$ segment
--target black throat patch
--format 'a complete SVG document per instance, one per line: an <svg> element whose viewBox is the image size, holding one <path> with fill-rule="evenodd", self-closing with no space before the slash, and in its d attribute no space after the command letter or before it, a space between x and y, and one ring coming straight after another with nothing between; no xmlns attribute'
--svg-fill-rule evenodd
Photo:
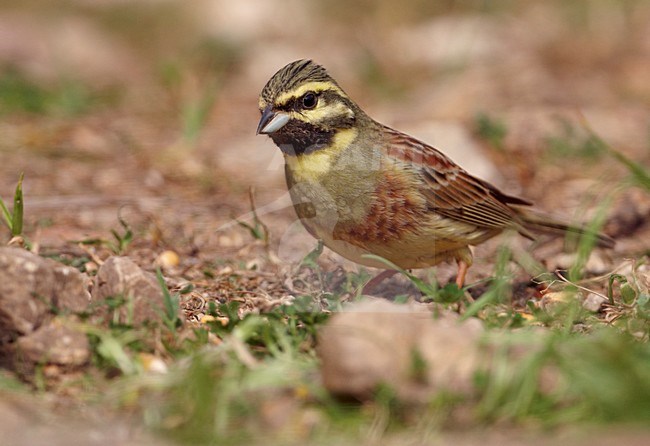
<svg viewBox="0 0 650 446"><path fill-rule="evenodd" d="M293 156L312 153L330 145L333 140L335 134L335 130L325 130L312 124L296 119L291 119L288 123L279 130L269 135L282 152L288 155L293 155Z"/></svg>

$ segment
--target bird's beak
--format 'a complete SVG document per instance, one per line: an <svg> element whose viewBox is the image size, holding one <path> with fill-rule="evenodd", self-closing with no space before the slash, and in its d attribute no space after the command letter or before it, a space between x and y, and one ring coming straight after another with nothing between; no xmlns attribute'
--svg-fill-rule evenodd
<svg viewBox="0 0 650 446"><path fill-rule="evenodd" d="M276 111L273 111L271 106L267 106L263 111L256 133L259 134L270 134L276 132L289 122L290 116L288 113Z"/></svg>

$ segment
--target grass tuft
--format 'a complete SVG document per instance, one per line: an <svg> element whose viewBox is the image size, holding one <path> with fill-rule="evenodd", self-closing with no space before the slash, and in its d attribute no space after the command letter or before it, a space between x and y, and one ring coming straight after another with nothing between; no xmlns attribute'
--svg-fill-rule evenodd
<svg viewBox="0 0 650 446"><path fill-rule="evenodd" d="M70 79L62 79L49 86L43 86L31 80L18 70L12 67L0 68L0 115L5 115L21 113L26 114L48 115L79 116L102 104L115 102L117 95L112 91L93 91L78 81Z"/></svg>
<svg viewBox="0 0 650 446"><path fill-rule="evenodd" d="M15 190L13 201L13 207L11 212L0 197L0 209L4 220L11 233L12 237L17 237L22 235L23 228L24 208L24 201L22 187L24 177L24 173L21 173Z"/></svg>
<svg viewBox="0 0 650 446"><path fill-rule="evenodd" d="M162 320L172 334L178 327L182 326L182 321L179 315L180 313L180 295L176 293L172 295L167 287L160 268L156 268L156 275L158 282L163 294L163 299L164 311L162 316Z"/></svg>
<svg viewBox="0 0 650 446"><path fill-rule="evenodd" d="M505 124L501 121L488 115L487 113L482 112L475 115L474 120L474 129L478 137L484 140L497 150L504 150L504 140L507 134L507 129Z"/></svg>

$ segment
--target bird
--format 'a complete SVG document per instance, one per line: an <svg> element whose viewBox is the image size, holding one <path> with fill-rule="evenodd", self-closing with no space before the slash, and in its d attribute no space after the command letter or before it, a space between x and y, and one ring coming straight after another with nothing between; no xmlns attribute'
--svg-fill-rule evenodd
<svg viewBox="0 0 650 446"><path fill-rule="evenodd" d="M286 181L296 214L308 232L336 253L358 264L384 269L373 281L380 281L397 271L379 257L404 270L432 267L444 261L456 261L458 269L455 282L461 289L474 259L471 248L507 230L513 230L530 240L540 233L588 233L587 229L570 225L533 209L530 201L504 193L488 182L473 176L436 148L409 135L375 121L352 100L324 67L308 59L301 59L288 64L275 73L261 90L258 103L261 115L256 134L268 135L284 156ZM597 245L609 248L614 246L614 240L604 234L592 233Z"/></svg>

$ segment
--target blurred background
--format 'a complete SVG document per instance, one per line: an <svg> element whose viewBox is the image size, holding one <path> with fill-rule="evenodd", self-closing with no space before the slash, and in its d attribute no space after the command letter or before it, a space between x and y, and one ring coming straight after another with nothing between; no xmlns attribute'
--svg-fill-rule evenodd
<svg viewBox="0 0 650 446"><path fill-rule="evenodd" d="M285 194L281 154L268 138L254 135L258 119L257 96L269 77L285 64L299 58L310 58L324 65L354 99L374 118L436 145L469 170L537 203L545 210L572 215L594 185L607 189L625 173L611 161L602 143L589 135L588 127L617 150L647 165L650 160L650 3L642 0L545 1L405 1L193 0L66 0L0 1L0 197L10 198L20 172L25 171L27 233L45 246L59 246L67 241L100 234L117 224L118 209L144 228L154 225L178 251L189 252L199 246L228 248L246 243L241 233L215 235L215 230L249 209L248 188L255 185L257 207L282 207L274 201ZM276 240L294 219L291 209L264 216Z"/></svg>

